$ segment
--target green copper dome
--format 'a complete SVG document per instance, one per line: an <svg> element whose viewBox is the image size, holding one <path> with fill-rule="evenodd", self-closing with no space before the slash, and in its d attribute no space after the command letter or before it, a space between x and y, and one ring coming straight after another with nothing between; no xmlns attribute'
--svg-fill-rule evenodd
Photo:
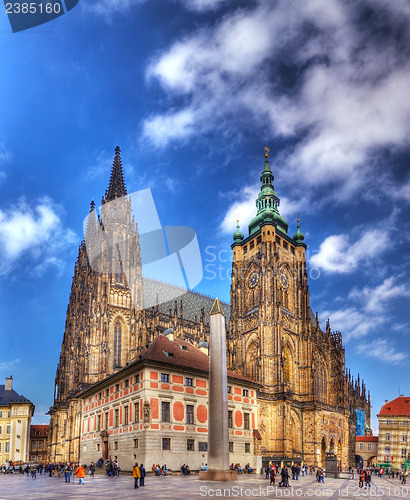
<svg viewBox="0 0 410 500"><path fill-rule="evenodd" d="M295 240L296 245L300 245L303 244L303 239L304 241L305 236L300 230L300 221L298 217L297 222L297 230L295 234L293 236L294 242Z"/></svg>
<svg viewBox="0 0 410 500"><path fill-rule="evenodd" d="M286 234L287 234L288 225L285 219L279 214L279 207L280 201L274 189L273 183L274 177L269 165L268 158L269 148L265 148L265 164L260 179L262 185L256 201L257 211L256 217L249 223L249 233L250 235L258 231L263 223L270 222L276 226L278 230Z"/></svg>
<svg viewBox="0 0 410 500"><path fill-rule="evenodd" d="M243 233L240 232L239 220L237 220L236 230L234 234L233 233L233 238L235 243L239 243L243 241L244 237Z"/></svg>

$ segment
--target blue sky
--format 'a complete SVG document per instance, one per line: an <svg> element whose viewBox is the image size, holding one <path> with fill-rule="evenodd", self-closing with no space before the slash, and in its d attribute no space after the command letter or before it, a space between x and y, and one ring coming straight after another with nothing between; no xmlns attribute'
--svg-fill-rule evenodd
<svg viewBox="0 0 410 500"><path fill-rule="evenodd" d="M253 216L265 145L270 145L270 161L282 210L293 235L299 211L308 249L311 303L323 326L329 316L332 329L342 331L348 368L365 379L372 396L373 427L383 400L410 393L408 370L410 349L408 333L409 288L410 120L410 6L406 2L317 0L307 2L203 0L81 0L77 7L54 21L13 35L2 7L0 11L0 299L1 329L0 380L13 373L16 389L36 403L36 424L48 421L44 414L52 403L54 377L61 344L73 268L82 234L82 222L93 198L98 204L107 187L115 145L120 144L128 191L151 188L162 224L189 226L196 230L205 265L214 251L218 257L218 279L213 279L212 267L206 268L198 290L229 301L230 265L228 257L238 212L243 232Z"/></svg>

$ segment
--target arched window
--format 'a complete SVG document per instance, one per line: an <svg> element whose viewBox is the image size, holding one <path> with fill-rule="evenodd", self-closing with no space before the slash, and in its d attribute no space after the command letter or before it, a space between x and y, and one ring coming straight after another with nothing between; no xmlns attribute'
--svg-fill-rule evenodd
<svg viewBox="0 0 410 500"><path fill-rule="evenodd" d="M292 359L290 350L288 346L284 346L283 357L283 371L284 381L287 382L291 382L292 378Z"/></svg>
<svg viewBox="0 0 410 500"><path fill-rule="evenodd" d="M326 403L327 401L327 372L323 358L321 354L317 353L316 352L314 369L315 369L314 375L315 393L319 401Z"/></svg>
<svg viewBox="0 0 410 500"><path fill-rule="evenodd" d="M117 320L117 321L114 328L114 353L113 368L120 368L121 366L121 343L122 329L121 324L119 320Z"/></svg>
<svg viewBox="0 0 410 500"><path fill-rule="evenodd" d="M284 290L283 293L283 307L286 307L284 308L289 309L288 290Z"/></svg>
<svg viewBox="0 0 410 500"><path fill-rule="evenodd" d="M259 380L259 367L258 348L256 343L252 342L247 351L246 368L247 375L254 380Z"/></svg>

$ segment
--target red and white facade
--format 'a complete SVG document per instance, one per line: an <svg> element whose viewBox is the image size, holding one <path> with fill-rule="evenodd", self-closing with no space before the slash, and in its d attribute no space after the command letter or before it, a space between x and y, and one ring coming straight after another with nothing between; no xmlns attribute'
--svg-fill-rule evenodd
<svg viewBox="0 0 410 500"><path fill-rule="evenodd" d="M82 409L80 461L84 463L96 462L100 457L118 460L123 470L131 470L135 462L143 463L148 471L153 464L167 464L168 468L179 471L182 464L188 464L192 470L200 469L201 464L207 462L208 405L208 391L209 359L206 353L187 342L160 335L137 360L104 381L94 385L82 394ZM257 436L257 410L256 391L260 384L228 370L228 394L230 463L240 463L243 467L248 463L254 468L260 466L260 459L257 455L258 443Z"/></svg>

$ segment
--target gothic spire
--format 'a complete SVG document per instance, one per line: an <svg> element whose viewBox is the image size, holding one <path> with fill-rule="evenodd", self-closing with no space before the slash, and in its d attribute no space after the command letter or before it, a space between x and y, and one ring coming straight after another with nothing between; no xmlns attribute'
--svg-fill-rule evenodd
<svg viewBox="0 0 410 500"><path fill-rule="evenodd" d="M280 232L287 234L288 225L285 219L279 214L279 207L280 201L274 189L273 183L274 177L269 165L269 148L265 146L265 161L264 168L260 177L261 184L261 188L256 201L257 211L256 217L249 223L249 233L250 235L258 231L263 223L273 223Z"/></svg>
<svg viewBox="0 0 410 500"><path fill-rule="evenodd" d="M95 203L93 199L90 204L90 211L88 216L85 234L86 243L90 244L97 232L96 225L97 224L95 212Z"/></svg>
<svg viewBox="0 0 410 500"><path fill-rule="evenodd" d="M107 190L105 195L104 202L108 202L120 197L127 195L127 191L125 185L120 154L120 149L118 145L115 149L115 155L112 168L108 190Z"/></svg>

